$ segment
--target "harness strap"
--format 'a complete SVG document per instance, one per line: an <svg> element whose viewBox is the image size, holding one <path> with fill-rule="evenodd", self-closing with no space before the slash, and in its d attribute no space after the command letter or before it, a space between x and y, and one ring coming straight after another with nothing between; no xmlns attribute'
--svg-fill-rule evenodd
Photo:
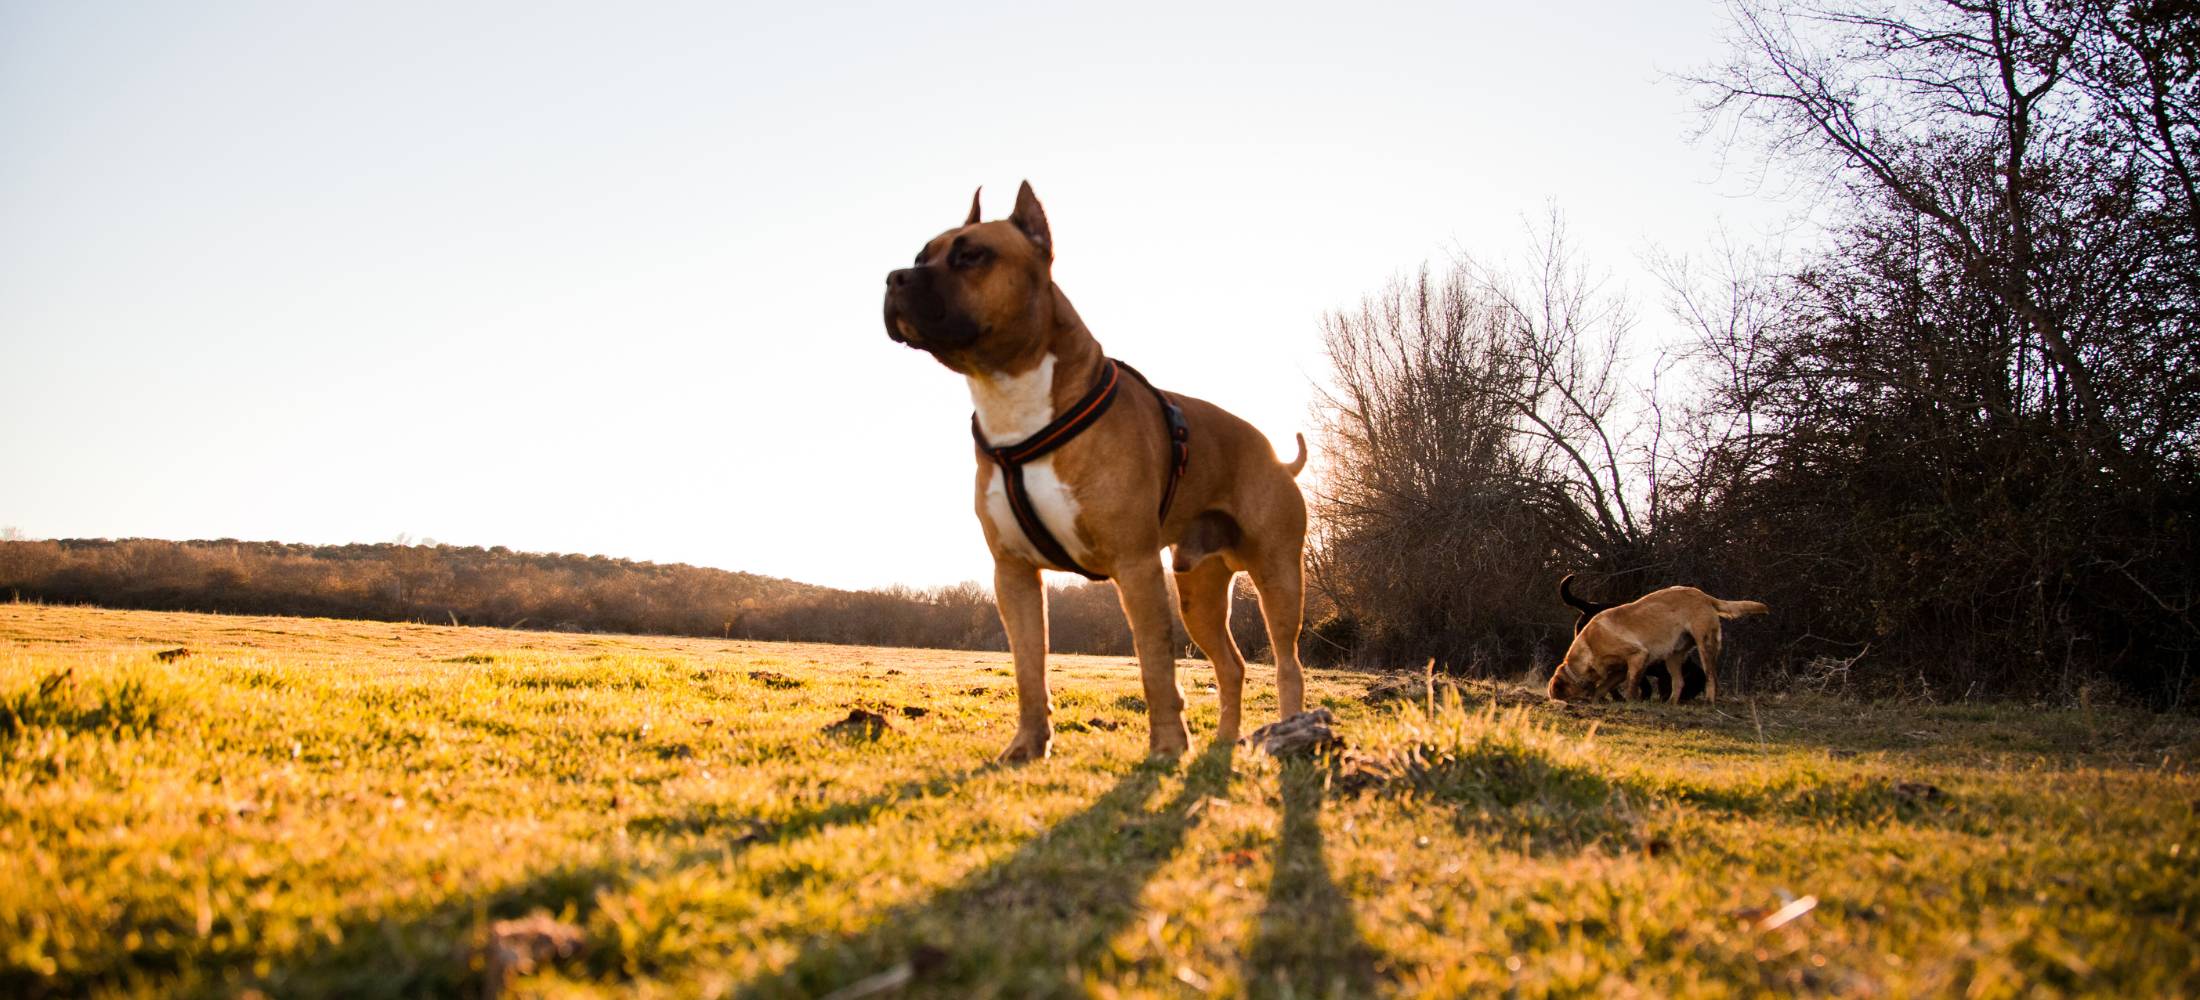
<svg viewBox="0 0 2200 1000"><path fill-rule="evenodd" d="M1180 481L1188 467L1189 455L1189 431L1182 410L1178 405L1134 368L1126 364L1119 364L1152 393L1161 406L1168 431L1173 460L1159 508L1159 518L1165 520Z"/></svg>
<svg viewBox="0 0 2200 1000"><path fill-rule="evenodd" d="M1136 370L1113 359L1105 359L1094 387L1059 417L1034 434L1015 444L995 448L987 442L974 412L971 425L976 446L1000 468L1011 510L1021 530L1048 563L1097 581L1108 578L1079 565L1038 515L1025 484L1022 466L1061 447L1097 421L1114 402L1123 372L1128 372L1151 392L1162 407L1172 451L1172 461L1158 515L1165 519L1189 458L1189 432L1181 408Z"/></svg>

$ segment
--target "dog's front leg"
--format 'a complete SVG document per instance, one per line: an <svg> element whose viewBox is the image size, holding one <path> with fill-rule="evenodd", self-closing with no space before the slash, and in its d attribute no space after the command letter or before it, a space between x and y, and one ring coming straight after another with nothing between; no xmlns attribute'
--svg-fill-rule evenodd
<svg viewBox="0 0 2200 1000"><path fill-rule="evenodd" d="M1182 715L1183 698L1176 679L1171 603L1158 551L1119 567L1113 579L1132 632L1140 666L1149 719L1150 754L1177 758L1189 749L1188 731Z"/></svg>
<svg viewBox="0 0 2200 1000"><path fill-rule="evenodd" d="M1623 701L1637 701L1637 688L1647 666L1647 656L1638 652L1629 655L1625 662L1624 682L1621 691Z"/></svg>
<svg viewBox="0 0 2200 1000"><path fill-rule="evenodd" d="M996 559L995 588L997 606L1011 649L1017 687L1019 713L1017 730L1010 744L997 758L1005 763L1042 759L1048 755L1051 742L1051 703L1046 674L1046 658L1048 643L1045 596L1038 568L1026 562Z"/></svg>

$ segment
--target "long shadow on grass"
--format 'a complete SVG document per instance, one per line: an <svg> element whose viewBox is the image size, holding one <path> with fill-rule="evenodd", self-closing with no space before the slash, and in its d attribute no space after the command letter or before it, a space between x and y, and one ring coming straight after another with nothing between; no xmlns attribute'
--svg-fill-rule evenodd
<svg viewBox="0 0 2200 1000"><path fill-rule="evenodd" d="M920 903L887 913L865 931L849 937L812 940L782 972L745 985L739 995L755 997L818 996L898 966L910 970L919 989L943 995L984 994L1023 997L1083 994L1081 973L1137 915L1139 896L1154 873L1177 853L1195 820L1193 804L1226 790L1232 775L1232 745L1218 742L1186 766L1183 787L1157 810L1145 806L1175 764L1142 762L1101 797L1004 858Z"/></svg>
<svg viewBox="0 0 2200 1000"><path fill-rule="evenodd" d="M1970 722L2014 719L2016 714L1989 706L1874 706L1818 697L1759 705L1745 699L1680 705L1618 703L1561 706L1515 686L1465 681L1455 686L1469 714L1490 706L1530 707L1540 718L1558 715L1603 725L1601 741L1627 752L1655 733L1662 739L1640 752L1646 760L1763 756L1773 751L1824 750L1828 759L1784 759L1779 772L1752 777L1655 766L1628 775L1553 759L1537 750L1496 740L1459 755L1428 761L1404 783L1391 785L1450 804L1466 827L1505 838L1533 851L1612 839L1624 826L1622 815L1667 802L1719 813L1865 826L1889 821L1951 824L1968 832L1992 832L1970 826L1961 804L1933 786L1936 761L1923 759L1931 733L1915 728L1937 718ZM1372 687L1368 701L1379 704L1419 695L1420 686L1391 678ZM1883 764L1859 768L1841 759L1885 749L1901 752ZM2059 719L2033 722L2009 740L2044 739ZM2018 802L1981 802L1986 817L2024 807ZM1975 729L1950 734L1947 743L1978 748Z"/></svg>
<svg viewBox="0 0 2200 1000"><path fill-rule="evenodd" d="M1327 793L1327 767L1302 758L1285 763L1281 778L1282 828L1268 897L1246 960L1245 982L1250 995L1288 997L1312 996L1355 997L1372 995L1376 990L1382 953L1363 937L1347 897L1334 882L1325 856L1320 816Z"/></svg>
<svg viewBox="0 0 2200 1000"><path fill-rule="evenodd" d="M1420 751L1401 767L1399 777L1380 785L1380 794L1446 807L1460 829L1492 842L1534 854L1572 852L1620 834L1627 828L1620 809L1622 796L1639 803L1639 795L1586 766L1555 760L1538 749L1503 740L1489 740L1452 749Z"/></svg>
<svg viewBox="0 0 2200 1000"><path fill-rule="evenodd" d="M249 985L275 996L407 997L480 995L484 975L471 960L468 945L485 921L523 916L539 908L555 914L571 911L576 922L586 923L602 894L698 865L714 865L750 847L793 842L837 826L859 824L906 801L943 795L996 768L989 766L909 781L861 799L827 803L772 821L708 806L675 816L649 816L630 821L627 828L643 834L676 834L694 838L695 846L646 865L611 860L559 865L489 891L452 898L418 913L341 921L341 942L280 962L270 974L253 978L241 968L228 970L226 980L203 992L210 996L230 996ZM616 948L595 948L589 961L598 966L623 960ZM223 970L208 969L209 976L223 977Z"/></svg>
<svg viewBox="0 0 2200 1000"><path fill-rule="evenodd" d="M1597 843L1612 845L1630 842L1636 820L1666 803L1737 817L1794 819L1819 824L1869 826L1890 821L1947 823L1951 817L1938 789L1905 788L1881 776L1800 769L1751 781L1691 772L1614 775L1582 762L1556 759L1537 748L1501 739L1493 739L1453 749L1425 750L1413 756L1397 778L1381 785L1381 793L1446 806L1461 829L1530 854L1575 852Z"/></svg>

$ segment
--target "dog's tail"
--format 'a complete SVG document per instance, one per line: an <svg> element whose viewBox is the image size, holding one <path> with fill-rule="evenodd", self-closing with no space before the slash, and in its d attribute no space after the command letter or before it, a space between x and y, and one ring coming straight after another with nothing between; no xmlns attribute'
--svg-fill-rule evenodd
<svg viewBox="0 0 2200 1000"><path fill-rule="evenodd" d="M1758 601L1729 601L1713 598L1713 603L1719 617L1723 619L1733 619L1753 615L1770 613L1768 606Z"/></svg>
<svg viewBox="0 0 2200 1000"><path fill-rule="evenodd" d="M1294 478L1302 471L1306 464L1309 456L1308 449L1303 434L1295 434L1297 449L1296 457L1290 462L1285 464L1286 471Z"/></svg>
<svg viewBox="0 0 2200 1000"><path fill-rule="evenodd" d="M1564 603L1588 615L1594 615L1613 606L1589 601L1572 592L1571 583L1576 574L1568 574L1559 583L1559 596Z"/></svg>

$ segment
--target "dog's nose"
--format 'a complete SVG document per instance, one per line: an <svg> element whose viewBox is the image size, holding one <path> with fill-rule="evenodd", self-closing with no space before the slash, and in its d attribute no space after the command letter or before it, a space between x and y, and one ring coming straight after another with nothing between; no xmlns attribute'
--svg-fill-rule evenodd
<svg viewBox="0 0 2200 1000"><path fill-rule="evenodd" d="M907 285L914 275L914 269L903 268L890 272L887 276L886 280L888 288L899 288Z"/></svg>

